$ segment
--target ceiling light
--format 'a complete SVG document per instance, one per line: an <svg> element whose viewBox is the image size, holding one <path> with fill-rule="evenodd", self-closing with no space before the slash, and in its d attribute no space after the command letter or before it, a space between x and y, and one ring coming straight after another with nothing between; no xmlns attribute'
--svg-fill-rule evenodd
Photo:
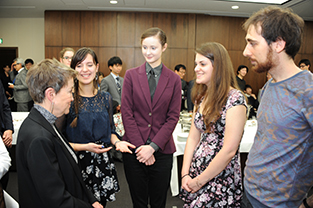
<svg viewBox="0 0 313 208"><path fill-rule="evenodd" d="M231 8L235 10L240 8L238 7L240 6L235 5L231 7Z"/></svg>
<svg viewBox="0 0 313 208"><path fill-rule="evenodd" d="M110 0L110 3L113 4L117 4L119 2L116 0Z"/></svg>
<svg viewBox="0 0 313 208"><path fill-rule="evenodd" d="M232 1L241 2L254 3L258 3L273 4L283 4L289 1L290 0L225 0L228 1Z"/></svg>

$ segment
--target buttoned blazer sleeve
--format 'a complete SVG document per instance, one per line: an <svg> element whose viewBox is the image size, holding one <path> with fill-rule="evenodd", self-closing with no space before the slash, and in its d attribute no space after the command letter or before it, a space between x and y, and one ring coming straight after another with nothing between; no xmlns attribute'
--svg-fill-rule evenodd
<svg viewBox="0 0 313 208"><path fill-rule="evenodd" d="M33 205L23 207L42 207L53 208L57 207L61 208L78 207L92 207L92 203L96 201L91 192L87 190L81 178L80 171L78 166L62 142L58 137L51 126L41 115L41 114L33 108L29 116L21 126L17 146L17 161L18 179L20 192L20 203L29 204ZM38 202L31 202L36 200L31 198L37 198Z"/></svg>
<svg viewBox="0 0 313 208"><path fill-rule="evenodd" d="M133 96L135 95L134 91L134 85L136 85L136 81L138 80L137 73L138 68L136 69L137 68L133 69L130 69L126 71L124 78L123 86L122 90L121 107L122 118L125 131L125 133L123 139L131 143L137 147L138 147L146 142L145 141L141 134L137 124L137 121L135 119L136 111L139 106L135 106L136 103L133 101L138 98ZM140 99L142 100L142 96Z"/></svg>
<svg viewBox="0 0 313 208"><path fill-rule="evenodd" d="M1 138L0 140L0 179L2 178L5 173L7 173L11 165L11 159L7 150Z"/></svg>
<svg viewBox="0 0 313 208"><path fill-rule="evenodd" d="M0 106L1 106L0 110L1 116L3 120L4 128L4 130L12 130L13 132L13 124L11 112L10 106L8 101L5 95L5 93L2 84L0 80Z"/></svg>

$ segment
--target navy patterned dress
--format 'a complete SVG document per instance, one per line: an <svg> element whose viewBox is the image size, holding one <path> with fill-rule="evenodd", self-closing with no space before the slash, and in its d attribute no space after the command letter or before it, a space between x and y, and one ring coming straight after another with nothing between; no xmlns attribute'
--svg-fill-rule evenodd
<svg viewBox="0 0 313 208"><path fill-rule="evenodd" d="M239 150L237 152L225 169L214 178L201 187L195 194L182 189L180 195L185 203L183 208L211 208L216 207L235 208L239 208L242 196L242 181L241 174L240 155ZM202 173L221 149L223 145L226 120L226 114L227 110L234 106L241 105L247 105L243 94L238 90L233 89L229 93L227 102L221 112L221 116L213 126L213 133L205 133L206 127L204 123L202 113L196 112L194 120L195 127L201 132L201 139L194 152L189 174L193 179Z"/></svg>
<svg viewBox="0 0 313 208"><path fill-rule="evenodd" d="M93 97L80 97L81 101L79 105L79 114L76 127L73 128L69 126L75 117L76 117L72 103L69 114L67 116L66 134L69 141L75 143L87 143L92 142L106 146L109 146L112 133L116 134L113 120L112 107L112 100L110 94L107 92L99 92ZM97 200L102 201L115 201L115 193L119 191L119 187L114 163L112 158L108 152L101 154L85 151L76 152L77 154L81 168L83 179L88 189L92 191Z"/></svg>

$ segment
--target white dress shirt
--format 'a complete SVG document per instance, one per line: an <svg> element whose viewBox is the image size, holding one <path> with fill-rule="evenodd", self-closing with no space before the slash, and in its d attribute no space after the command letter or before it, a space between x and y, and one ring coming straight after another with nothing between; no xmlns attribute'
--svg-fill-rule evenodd
<svg viewBox="0 0 313 208"><path fill-rule="evenodd" d="M0 144L0 178L2 178L5 173L7 173L11 165L11 159L7 150L1 138L0 141L1 139Z"/></svg>

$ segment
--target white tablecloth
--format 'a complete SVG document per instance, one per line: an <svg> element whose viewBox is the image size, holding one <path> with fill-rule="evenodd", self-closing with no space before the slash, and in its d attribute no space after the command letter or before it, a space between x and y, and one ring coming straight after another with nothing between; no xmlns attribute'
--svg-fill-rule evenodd
<svg viewBox="0 0 313 208"><path fill-rule="evenodd" d="M177 160L177 156L185 154L184 153L186 142L187 141L178 140L178 135L182 135L181 124L178 123L173 133L173 137L175 144L176 148L176 152L173 155L173 163L171 179L170 184L171 188L172 196L175 196L179 194L179 185L178 180L179 182L178 175ZM254 141L254 139L257 129L257 121L255 120L247 120L244 130L244 132L240 145L240 152L243 153L248 153L250 150Z"/></svg>
<svg viewBox="0 0 313 208"><path fill-rule="evenodd" d="M6 207L9 208L19 208L19 205L15 199L10 196L5 190L3 190L3 194Z"/></svg>
<svg viewBox="0 0 313 208"><path fill-rule="evenodd" d="M12 136L12 145L16 145L18 134L19 129L24 119L28 116L29 112L12 112L12 116L14 129L14 132Z"/></svg>
<svg viewBox="0 0 313 208"><path fill-rule="evenodd" d="M187 141L179 140L178 139L178 135L182 135L180 134L183 133L181 128L181 124L178 123L173 133L173 137L175 144L176 148L176 152L173 155L173 163L172 174L170 183L172 195L175 196L179 194L178 175L177 160L177 156L185 154L184 153L186 142ZM252 146L257 129L257 121L255 120L248 120L245 125L244 132L241 143L240 144L240 152L243 153L248 153L250 150ZM24 119L28 116L29 112L12 112L12 114L14 129L12 144L16 145L18 134L19 129Z"/></svg>

